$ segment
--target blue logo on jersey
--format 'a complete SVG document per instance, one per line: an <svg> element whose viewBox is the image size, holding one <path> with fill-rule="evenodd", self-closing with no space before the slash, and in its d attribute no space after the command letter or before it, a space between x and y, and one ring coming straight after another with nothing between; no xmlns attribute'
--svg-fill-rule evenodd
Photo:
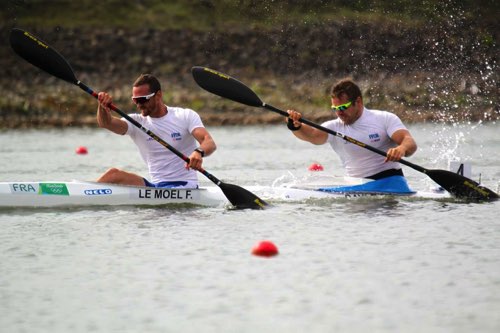
<svg viewBox="0 0 500 333"><path fill-rule="evenodd" d="M177 132L175 132L171 134L171 138L176 141L178 141L182 139L181 134Z"/></svg>
<svg viewBox="0 0 500 333"><path fill-rule="evenodd" d="M369 138L371 142L376 142L380 141L380 137L378 133L373 133L375 134L369 134Z"/></svg>

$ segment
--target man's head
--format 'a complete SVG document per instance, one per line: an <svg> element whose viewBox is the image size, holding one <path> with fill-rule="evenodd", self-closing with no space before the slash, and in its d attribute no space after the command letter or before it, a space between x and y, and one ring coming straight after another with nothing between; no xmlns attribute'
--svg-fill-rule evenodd
<svg viewBox="0 0 500 333"><path fill-rule="evenodd" d="M161 115L164 108L162 98L161 84L156 77L150 74L141 74L136 80L133 85L132 92L132 99L133 101L141 112L143 116L157 116Z"/></svg>
<svg viewBox="0 0 500 333"><path fill-rule="evenodd" d="M350 79L346 78L339 81L332 86L331 93L332 110L336 112L337 116L346 124L349 125L355 122L361 115L364 107L360 88Z"/></svg>
<svg viewBox="0 0 500 333"><path fill-rule="evenodd" d="M153 93L161 90L161 85L157 78L151 74L141 74L136 80L133 85L133 87L138 87L146 84L149 88L150 93Z"/></svg>

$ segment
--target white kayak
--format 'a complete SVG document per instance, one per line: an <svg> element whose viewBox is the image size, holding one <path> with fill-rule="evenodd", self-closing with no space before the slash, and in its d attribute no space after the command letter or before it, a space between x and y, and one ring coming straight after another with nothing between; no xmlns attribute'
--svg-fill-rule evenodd
<svg viewBox="0 0 500 333"><path fill-rule="evenodd" d="M207 206L215 206L223 204L226 200L224 194L216 187L196 189L181 189L155 188L109 184L83 181L45 181L41 182L0 182L0 207L44 207L124 205L155 205L178 204L189 204Z"/></svg>
<svg viewBox="0 0 500 333"><path fill-rule="evenodd" d="M227 206L229 202L219 187L215 186L202 187L195 189L156 188L118 185L84 181L42 181L38 182L0 182L0 207L47 207L129 205L138 206L153 206L177 204L204 206ZM301 201L311 199L330 199L372 196L376 195L393 196L405 196L427 198L450 198L449 194L444 191L414 192L408 193L381 193L377 191L353 191L333 192L324 190L324 183L321 187L318 183L311 182L307 184L290 184L278 186L247 186L243 188L268 201ZM364 180L358 180L357 184L362 184ZM350 184L354 184L351 179Z"/></svg>

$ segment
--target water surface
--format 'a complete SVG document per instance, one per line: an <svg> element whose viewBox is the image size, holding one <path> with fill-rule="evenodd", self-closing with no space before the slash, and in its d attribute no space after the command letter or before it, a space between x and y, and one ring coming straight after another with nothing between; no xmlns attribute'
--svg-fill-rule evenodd
<svg viewBox="0 0 500 333"><path fill-rule="evenodd" d="M271 209L234 211L222 208L176 207L147 208L129 207L58 209L4 209L0 213L0 332L11 332L368 332L498 332L500 328L500 267L498 202L479 204L449 201L395 198L362 198L285 203L277 201ZM130 139L96 129L5 131L0 134L0 181L95 179L109 167L114 166L145 174L145 169ZM315 146L296 140L282 125L257 127L227 127L210 129L219 147L217 152L205 160L205 168L223 181L240 185L269 185L285 183L308 176L307 167L314 162L322 163L327 174L342 175L340 163L328 146ZM419 145L419 151L410 161L428 168L447 169L448 159L461 157L473 162L473 178L496 191L500 179L499 128L496 124L462 125L415 125L410 127ZM253 245L263 239L273 240L281 252L276 258L264 259L249 254ZM424 190L437 186L426 175L404 168L413 188ZM88 148L89 155L76 155L73 150L82 144ZM201 175L203 185L214 185Z"/></svg>

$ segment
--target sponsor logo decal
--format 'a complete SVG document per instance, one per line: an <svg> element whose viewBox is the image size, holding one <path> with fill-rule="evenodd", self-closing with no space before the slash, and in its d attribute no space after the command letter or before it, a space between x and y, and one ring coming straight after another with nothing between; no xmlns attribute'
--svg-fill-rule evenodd
<svg viewBox="0 0 500 333"><path fill-rule="evenodd" d="M84 194L87 195L108 195L112 194L112 190L110 189L91 189L87 190L84 190Z"/></svg>
<svg viewBox="0 0 500 333"><path fill-rule="evenodd" d="M369 138L371 142L376 142L380 141L380 137L378 133L373 133L375 134L369 134Z"/></svg>
<svg viewBox="0 0 500 333"><path fill-rule="evenodd" d="M171 134L171 138L175 141L180 141L182 138L181 134L179 132L175 132Z"/></svg>
<svg viewBox="0 0 500 333"><path fill-rule="evenodd" d="M69 194L66 184L62 183L40 183L39 186L39 192L37 193L44 195L61 195L68 196Z"/></svg>

